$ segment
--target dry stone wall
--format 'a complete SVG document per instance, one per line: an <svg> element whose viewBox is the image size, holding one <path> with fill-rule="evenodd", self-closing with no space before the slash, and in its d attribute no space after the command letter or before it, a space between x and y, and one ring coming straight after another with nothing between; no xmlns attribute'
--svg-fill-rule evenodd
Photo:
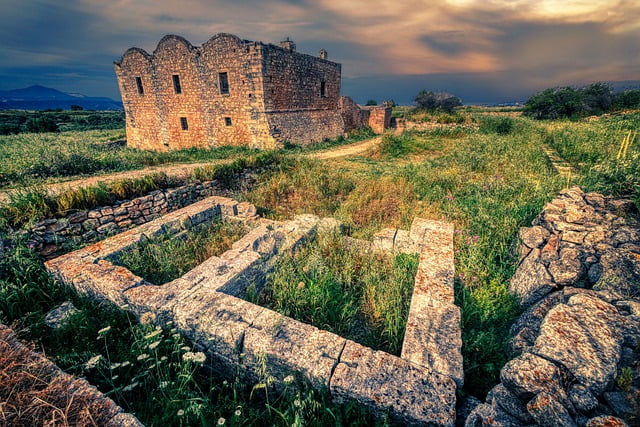
<svg viewBox="0 0 640 427"><path fill-rule="evenodd" d="M489 392L485 403L478 405L467 419L466 426L494 425L499 426L547 425L578 426L614 426L637 425L640 420L640 296L640 236L635 208L631 200L620 200L594 193L586 193L575 187L564 191L546 206L530 228L521 229L519 249L522 261L511 282L510 288L527 310L512 326L509 353L516 356L501 371L501 383Z"/></svg>
<svg viewBox="0 0 640 427"><path fill-rule="evenodd" d="M163 214L182 208L196 201L201 200L214 194L219 191L216 181L207 181L202 183L198 182L175 188L155 191L147 195L128 200L121 201L114 205L101 207L89 210L77 211L63 218L44 219L25 231L28 243L44 257L51 257L60 251L66 244L72 243L92 242L150 221L159 217Z"/></svg>
<svg viewBox="0 0 640 427"><path fill-rule="evenodd" d="M454 425L456 381L461 383L460 329L458 324L449 340L424 327L442 325L443 311L421 304L412 305L412 311L427 310L421 317L431 322L414 322L406 327L412 338L408 357L398 357L372 349L243 300L249 284L259 289L280 255L294 250L320 230L333 230L340 227L337 221L303 214L289 221L272 221L256 217L254 206L220 197L211 197L95 244L47 262L45 267L63 282L92 297L127 307L139 316L152 316L161 325L172 324L211 357L217 369L226 374L240 371L253 380L264 370L281 384L288 375L300 375L317 388L327 388L337 401L357 400L380 416L388 412L394 420L403 424ZM228 221L242 221L252 229L221 256L210 258L178 279L164 284L152 284L114 263L121 253L146 238L168 233L174 234L220 217ZM421 256L419 293L424 293L428 287L445 294L453 293L453 229L440 223L420 220L413 223L411 231L383 230L368 246L369 250L391 250L399 252L423 252L433 250L442 242L443 248L432 256ZM455 317L444 322L452 325L460 319ZM439 258L435 267L423 265ZM435 307L448 307L446 300ZM433 359L426 353L434 352Z"/></svg>

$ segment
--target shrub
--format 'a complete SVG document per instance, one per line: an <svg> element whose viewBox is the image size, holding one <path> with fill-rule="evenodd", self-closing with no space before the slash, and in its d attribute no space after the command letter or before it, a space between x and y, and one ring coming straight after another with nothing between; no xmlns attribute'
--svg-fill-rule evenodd
<svg viewBox="0 0 640 427"><path fill-rule="evenodd" d="M640 89L634 89L621 92L616 95L614 101L614 107L620 109L636 109L640 108Z"/></svg>
<svg viewBox="0 0 640 427"><path fill-rule="evenodd" d="M515 122L513 118L507 117L483 116L480 120L480 131L484 133L495 133L501 135L506 135L511 133L514 127Z"/></svg>
<svg viewBox="0 0 640 427"><path fill-rule="evenodd" d="M368 106L377 106L378 104L376 100L371 99L367 101L365 105Z"/></svg>
<svg viewBox="0 0 640 427"><path fill-rule="evenodd" d="M57 132L58 128L57 124L49 117L34 117L27 120L23 125L26 132L36 133L53 132Z"/></svg>
<svg viewBox="0 0 640 427"><path fill-rule="evenodd" d="M462 102L460 98L452 94L445 92L436 92L423 90L418 93L415 99L418 109L423 109L429 111L440 111L448 113L452 113L456 107L461 106Z"/></svg>
<svg viewBox="0 0 640 427"><path fill-rule="evenodd" d="M532 96L525 104L523 115L536 119L556 119L566 117L574 117L580 114L584 111L584 101L582 93L580 91L570 87L552 88L543 91Z"/></svg>

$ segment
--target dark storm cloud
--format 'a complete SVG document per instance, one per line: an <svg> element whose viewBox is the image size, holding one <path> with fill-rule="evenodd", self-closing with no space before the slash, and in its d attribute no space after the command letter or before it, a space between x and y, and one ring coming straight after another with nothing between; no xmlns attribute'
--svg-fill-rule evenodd
<svg viewBox="0 0 640 427"><path fill-rule="evenodd" d="M199 45L218 32L230 32L246 39L275 43L289 35L297 44L299 51L315 55L322 48L329 50L329 58L343 64L344 93L370 93L362 99L395 97L408 100L421 88L443 89L467 95L472 100L524 97L532 91L549 86L601 80L640 79L640 6L635 0L565 0L561 3L550 0L404 0L393 2L385 0L249 0L240 2L229 0L156 0L3 0L0 4L0 89L8 89L36 83L88 94L119 97L111 63L129 47L136 46L152 52L163 35L170 33L182 35L195 45Z"/></svg>

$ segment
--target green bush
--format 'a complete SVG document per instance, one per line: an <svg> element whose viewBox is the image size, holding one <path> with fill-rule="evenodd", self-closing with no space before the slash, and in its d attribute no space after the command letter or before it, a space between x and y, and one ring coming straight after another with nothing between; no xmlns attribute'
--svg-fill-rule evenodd
<svg viewBox="0 0 640 427"><path fill-rule="evenodd" d="M570 87L552 88L543 91L532 96L525 104L523 115L536 119L557 119L565 117L576 117L584 112L584 100L580 91Z"/></svg>
<svg viewBox="0 0 640 427"><path fill-rule="evenodd" d="M495 133L499 135L505 135L509 134L513 131L515 123L515 119L508 117L482 116L480 119L480 131L484 133Z"/></svg>
<svg viewBox="0 0 640 427"><path fill-rule="evenodd" d="M453 113L455 107L461 106L462 102L460 98L452 94L445 92L437 92L422 90L416 96L414 100L416 103L418 109L429 111L440 111L448 113Z"/></svg>
<svg viewBox="0 0 640 427"><path fill-rule="evenodd" d="M23 128L26 132L37 133L54 132L58 132L58 127L55 121L48 117L34 117L29 119L24 123Z"/></svg>

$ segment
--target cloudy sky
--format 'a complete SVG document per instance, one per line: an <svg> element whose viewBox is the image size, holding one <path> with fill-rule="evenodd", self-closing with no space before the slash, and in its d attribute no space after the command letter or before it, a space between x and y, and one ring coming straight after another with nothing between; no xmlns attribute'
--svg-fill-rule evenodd
<svg viewBox="0 0 640 427"><path fill-rule="evenodd" d="M421 89L446 90L460 95L467 102L494 102L526 99L532 92L551 86L578 84L596 81L640 81L640 1L636 0L65 0L1 0L0 8L0 89L10 89L39 84L86 95L119 98L112 62L133 45L152 52L163 34L180 34L197 46L218 32L229 32L246 39L275 43L287 36L292 38L301 52L315 54L322 48L328 49L330 59L343 63L343 93L354 96L357 101L391 98L406 103Z"/></svg>

